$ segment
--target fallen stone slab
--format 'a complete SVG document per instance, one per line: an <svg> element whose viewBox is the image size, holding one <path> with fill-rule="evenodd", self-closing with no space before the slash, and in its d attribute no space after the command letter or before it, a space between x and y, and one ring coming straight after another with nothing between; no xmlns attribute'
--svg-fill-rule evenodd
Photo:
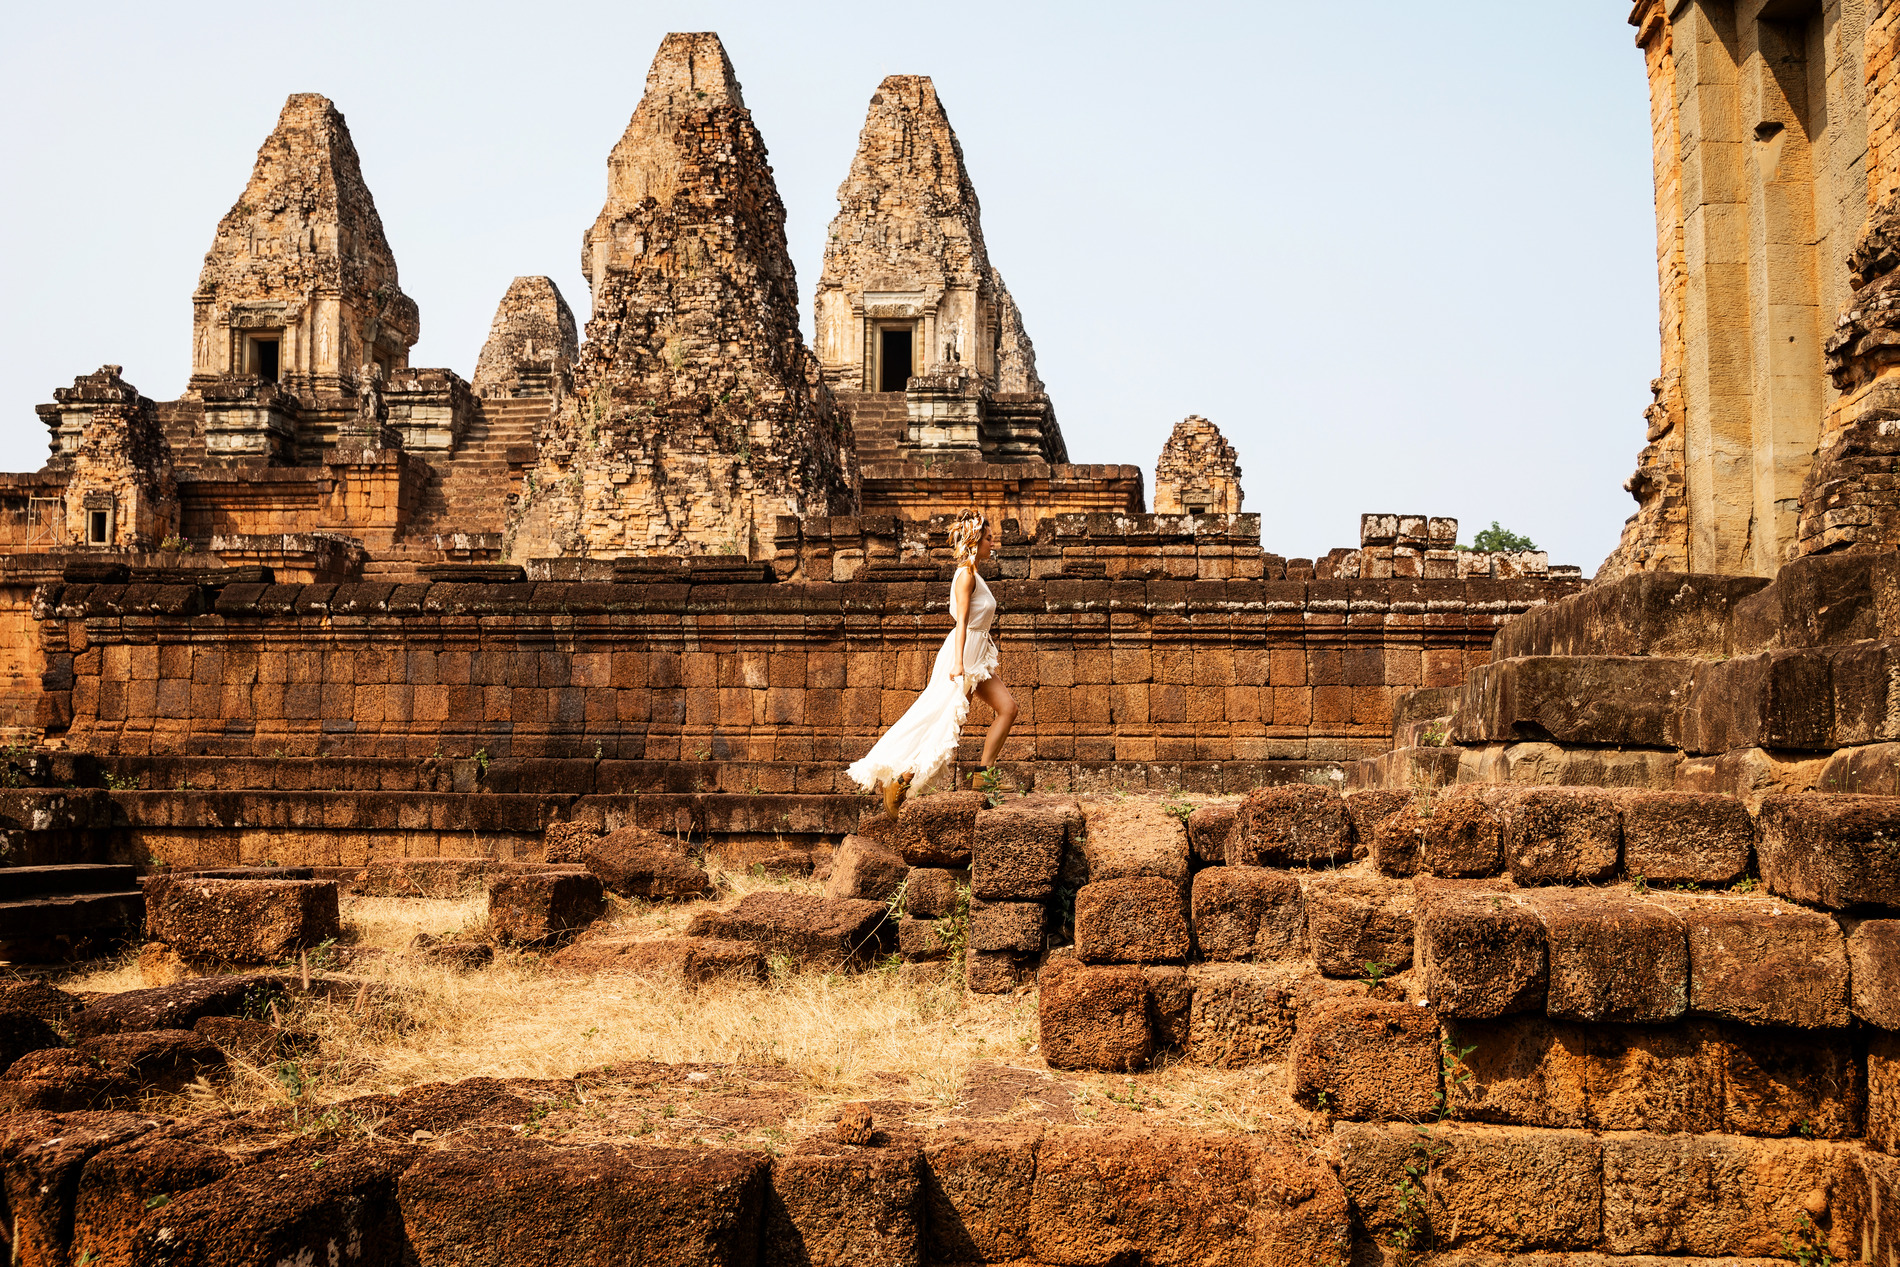
<svg viewBox="0 0 1900 1267"><path fill-rule="evenodd" d="M355 1262L367 1266L400 1263L406 1246L404 1220L397 1201L397 1179L421 1151L417 1147L378 1141L346 1144L316 1156L266 1160L243 1167L203 1187L175 1195L154 1217L142 1220L130 1246L131 1261L181 1267L223 1267L240 1264Z"/></svg>
<svg viewBox="0 0 1900 1267"><path fill-rule="evenodd" d="M261 881L200 879L193 877L153 876L146 881L146 932L149 938L167 944L189 964L272 964L341 934L337 884L332 881Z"/></svg>
<svg viewBox="0 0 1900 1267"><path fill-rule="evenodd" d="M878 840L860 835L846 836L833 854L832 869L825 886L825 896L834 899L860 899L884 902L891 898L905 882L911 871L911 866L897 850Z"/></svg>
<svg viewBox="0 0 1900 1267"><path fill-rule="evenodd" d="M608 1262L623 1259L633 1245L642 1263L748 1267L758 1261L760 1234L767 1204L769 1164L764 1155L733 1150L638 1147L536 1147L495 1152L462 1150L426 1153L401 1175L398 1192L403 1226L421 1267L471 1267L475 1264Z"/></svg>
<svg viewBox="0 0 1900 1267"><path fill-rule="evenodd" d="M1688 701L1696 667L1691 660L1651 656L1532 656L1492 661L1468 674L1453 722L1452 742L1462 745L1527 741L1660 747L1675 747L1678 717Z"/></svg>
<svg viewBox="0 0 1900 1267"><path fill-rule="evenodd" d="M192 1032L214 1045L228 1055L240 1056L256 1064L265 1065L280 1059L314 1053L319 1047L318 1036L310 1032L283 1028L246 1017L204 1017L193 1025Z"/></svg>
<svg viewBox="0 0 1900 1267"><path fill-rule="evenodd" d="M489 930L498 942L541 948L556 943L588 926L606 911L604 887L598 877L586 872L549 872L537 874L500 875L491 882L489 892Z"/></svg>
<svg viewBox="0 0 1900 1267"><path fill-rule="evenodd" d="M624 827L606 835L585 840L581 848L581 862L612 894L652 901L674 901L693 900L710 895L714 891L710 877L676 838L638 827Z"/></svg>
<svg viewBox="0 0 1900 1267"><path fill-rule="evenodd" d="M698 937L668 937L644 940L596 938L573 943L556 952L549 964L560 970L579 973L630 972L666 977L697 985L724 978L762 984L766 977L765 956L754 943Z"/></svg>
<svg viewBox="0 0 1900 1267"><path fill-rule="evenodd" d="M497 859L485 857L380 857L371 859L354 886L358 894L369 896L436 898L456 898L485 888L491 876L505 869ZM571 863L579 864L576 856Z"/></svg>
<svg viewBox="0 0 1900 1267"><path fill-rule="evenodd" d="M243 974L196 978L173 984L94 998L70 1019L69 1030L77 1037L155 1029L188 1029L205 1016L239 1014L249 1008L254 1011L267 1006L271 997L291 992L297 979L279 974Z"/></svg>
<svg viewBox="0 0 1900 1267"><path fill-rule="evenodd" d="M709 911L694 917L685 935L756 943L768 956L782 955L805 967L826 968L867 965L881 954L888 953L896 938L896 921L883 903L767 891L750 894L729 911Z"/></svg>
<svg viewBox="0 0 1900 1267"><path fill-rule="evenodd" d="M28 1053L12 1063L0 1081L0 1107L16 1112L106 1109L151 1092L177 1092L197 1078L223 1073L226 1058L212 1043L187 1030L150 1030L85 1038L72 1047L57 1047Z"/></svg>
<svg viewBox="0 0 1900 1267"><path fill-rule="evenodd" d="M925 1237L923 1156L914 1142L855 1147L819 1138L808 1140L772 1161L769 1177L771 1196L766 1203L759 1257L760 1267L857 1267L860 1263L907 1264L923 1262Z"/></svg>
<svg viewBox="0 0 1900 1267"><path fill-rule="evenodd" d="M149 1115L114 1112L78 1112L70 1113L24 1113L14 1116L0 1135L0 1190L8 1213L11 1263L56 1266L69 1263L75 1200L84 1166L93 1156L151 1131L160 1123Z"/></svg>
<svg viewBox="0 0 1900 1267"><path fill-rule="evenodd" d="M145 1216L168 1205L173 1196L212 1184L239 1169L243 1163L226 1151L185 1137L182 1128L158 1124L157 1128L96 1153L86 1162L78 1178L72 1221L71 1261L117 1267L129 1261L127 1253Z"/></svg>

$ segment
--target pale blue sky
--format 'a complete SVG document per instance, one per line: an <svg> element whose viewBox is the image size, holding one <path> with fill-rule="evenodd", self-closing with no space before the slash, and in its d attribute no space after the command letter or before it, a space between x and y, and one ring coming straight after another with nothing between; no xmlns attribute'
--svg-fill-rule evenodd
<svg viewBox="0 0 1900 1267"><path fill-rule="evenodd" d="M1213 418L1240 450L1248 510L1262 514L1265 546L1290 557L1355 543L1361 510L1456 515L1469 534L1495 517L1591 573L1635 506L1619 486L1633 467L1658 356L1648 117L1642 65L1622 3L1363 3L826 5L805 3L336 3L312 9L193 3L33 6L12 14L0 56L0 241L0 469L37 469L47 438L31 408L75 376L112 361L154 399L177 396L188 374L190 294L217 221L235 200L288 92L321 91L345 113L424 333L411 360L470 374L497 301L514 275L549 274L585 319L578 241L604 199L606 157L637 102L651 56L665 31L715 29L725 42L775 165L808 322L823 240L872 90L885 73L933 75L982 200L988 248L1020 304L1075 461L1152 463L1172 424L1190 412Z"/></svg>

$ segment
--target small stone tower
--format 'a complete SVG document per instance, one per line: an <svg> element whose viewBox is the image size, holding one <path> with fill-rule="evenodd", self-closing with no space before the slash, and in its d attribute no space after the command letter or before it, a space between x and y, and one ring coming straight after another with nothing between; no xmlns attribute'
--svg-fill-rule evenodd
<svg viewBox="0 0 1900 1267"><path fill-rule="evenodd" d="M644 96L610 159L607 202L583 238L582 265L592 287L593 309L573 386L542 434L539 459L509 520L509 558L687 552L735 553L754 557L771 550L778 515L847 515L857 511L856 465L848 419L837 408L798 329L796 281L784 234L784 212L761 139L716 34L668 34L651 66Z"/></svg>
<svg viewBox="0 0 1900 1267"><path fill-rule="evenodd" d="M578 357L577 323L554 281L544 276L527 276L514 279L496 311L489 336L480 353L471 386L477 396L492 397L557 395Z"/></svg>
<svg viewBox="0 0 1900 1267"><path fill-rule="evenodd" d="M1175 427L1155 466L1153 510L1155 514L1240 514L1243 497L1236 451L1211 421L1192 414Z"/></svg>
<svg viewBox="0 0 1900 1267"><path fill-rule="evenodd" d="M120 376L121 366L105 365L93 374L77 377L72 387L54 390L55 403L36 407L51 436L51 453L46 469L64 474L64 539L68 545L101 549L151 551L180 531L180 506L171 451L157 416L156 405Z"/></svg>

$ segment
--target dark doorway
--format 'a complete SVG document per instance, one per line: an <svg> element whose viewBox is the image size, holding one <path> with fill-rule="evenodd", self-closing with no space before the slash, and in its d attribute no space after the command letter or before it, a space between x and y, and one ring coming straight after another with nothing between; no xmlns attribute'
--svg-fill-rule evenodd
<svg viewBox="0 0 1900 1267"><path fill-rule="evenodd" d="M256 375L265 381L274 383L279 380L279 341L273 338L269 339L260 338L253 340Z"/></svg>
<svg viewBox="0 0 1900 1267"><path fill-rule="evenodd" d="M911 329L885 329L880 332L879 363L879 392L903 392L912 373L913 357L913 337Z"/></svg>

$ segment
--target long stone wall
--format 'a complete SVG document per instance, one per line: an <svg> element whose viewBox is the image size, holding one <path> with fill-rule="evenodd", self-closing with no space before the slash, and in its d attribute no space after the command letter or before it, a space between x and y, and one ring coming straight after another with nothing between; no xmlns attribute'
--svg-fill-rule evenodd
<svg viewBox="0 0 1900 1267"><path fill-rule="evenodd" d="M859 580L847 584L469 583L328 585L47 585L36 594L50 717L71 716L65 738L76 748L109 754L451 756L736 760L827 763L852 760L909 705L949 624L942 582ZM1453 684L1485 659L1500 621L1576 586L1564 581L1195 581L1054 578L996 582L1003 675L1023 708L1004 758L1037 762L1343 760L1388 746L1394 696L1419 686Z"/></svg>

